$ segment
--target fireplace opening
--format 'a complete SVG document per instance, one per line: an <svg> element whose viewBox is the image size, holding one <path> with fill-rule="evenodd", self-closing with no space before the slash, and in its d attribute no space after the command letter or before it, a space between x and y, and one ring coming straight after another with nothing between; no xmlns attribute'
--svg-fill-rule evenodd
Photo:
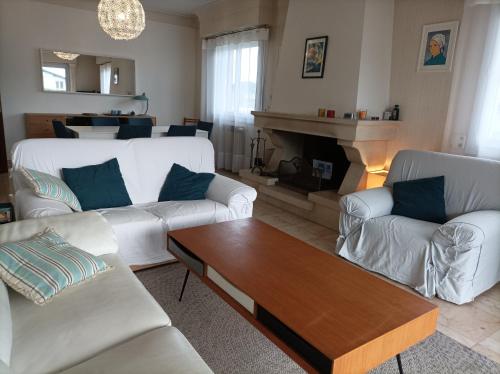
<svg viewBox="0 0 500 374"><path fill-rule="evenodd" d="M338 190L346 174L350 164L342 147L337 144L337 139L311 135L303 135L302 155L294 157L290 160L284 160L280 161L277 173L278 175L278 184L302 193L315 192L325 190Z"/></svg>

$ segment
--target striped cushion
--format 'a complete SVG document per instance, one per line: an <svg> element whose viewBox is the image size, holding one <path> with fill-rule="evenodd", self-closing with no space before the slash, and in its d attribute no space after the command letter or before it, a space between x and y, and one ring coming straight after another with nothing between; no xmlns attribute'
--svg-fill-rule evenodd
<svg viewBox="0 0 500 374"><path fill-rule="evenodd" d="M73 246L68 243L59 235L51 229L47 230L23 241L11 242L0 244L0 278L9 286L27 298L42 306L67 287L73 286L111 268L103 260Z"/></svg>
<svg viewBox="0 0 500 374"><path fill-rule="evenodd" d="M34 170L25 168L21 168L21 172L25 177L35 194L41 197L62 202L66 204L75 211L83 211L76 196L63 180L54 176Z"/></svg>

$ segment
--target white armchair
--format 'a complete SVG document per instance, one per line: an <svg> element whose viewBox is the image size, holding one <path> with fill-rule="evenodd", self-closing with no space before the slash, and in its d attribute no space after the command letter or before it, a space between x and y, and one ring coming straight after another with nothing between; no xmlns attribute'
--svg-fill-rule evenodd
<svg viewBox="0 0 500 374"><path fill-rule="evenodd" d="M337 244L337 254L371 271L377 272L415 289L426 297L438 296L443 299L459 304L468 302L500 281L500 162L430 152L402 151L394 158L385 187L366 190L347 195L341 199L340 234ZM442 225L390 214L393 204L391 187L394 182L436 176L445 175L445 199L448 222Z"/></svg>

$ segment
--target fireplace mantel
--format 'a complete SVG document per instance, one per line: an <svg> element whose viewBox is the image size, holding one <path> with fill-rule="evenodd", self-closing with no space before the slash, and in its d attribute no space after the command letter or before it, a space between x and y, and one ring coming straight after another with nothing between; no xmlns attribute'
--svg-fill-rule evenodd
<svg viewBox="0 0 500 374"><path fill-rule="evenodd" d="M262 112L254 111L255 127L262 128L269 137L275 148L267 169L269 171L276 171L281 160L289 160L301 153L301 144L299 134L307 134L335 138L343 148L351 164L338 193L343 194L350 193L366 187L366 180L367 172L382 170L386 163L388 141L394 139L399 127L400 121L375 121L342 119L338 118L329 119L310 116L270 112Z"/></svg>
<svg viewBox="0 0 500 374"><path fill-rule="evenodd" d="M394 138L399 127L399 121L386 121L356 120L337 118L322 118L311 116L271 112L266 112L252 111L255 118L255 126L259 128L277 130L336 138L340 140L353 141L366 141L389 140Z"/></svg>

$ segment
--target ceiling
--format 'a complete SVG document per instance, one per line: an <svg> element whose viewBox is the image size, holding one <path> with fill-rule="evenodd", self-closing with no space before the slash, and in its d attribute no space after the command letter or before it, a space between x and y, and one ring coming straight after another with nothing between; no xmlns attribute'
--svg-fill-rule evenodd
<svg viewBox="0 0 500 374"><path fill-rule="evenodd" d="M156 11L161 12L182 14L185 15L193 15L196 8L211 2L215 0L140 0L145 10Z"/></svg>

